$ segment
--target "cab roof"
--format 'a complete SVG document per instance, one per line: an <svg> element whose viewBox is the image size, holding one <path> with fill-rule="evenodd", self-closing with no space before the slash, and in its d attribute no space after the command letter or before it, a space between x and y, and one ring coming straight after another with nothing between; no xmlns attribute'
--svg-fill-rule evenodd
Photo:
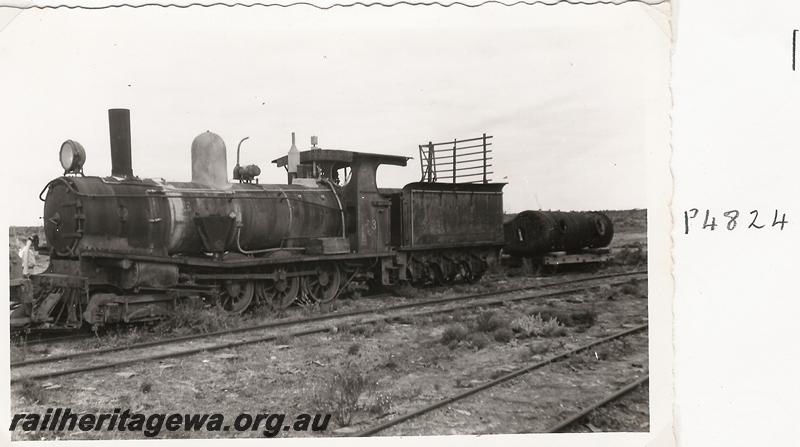
<svg viewBox="0 0 800 447"><path fill-rule="evenodd" d="M346 164L349 165L361 160L365 161L367 160L376 162L380 164L384 164L400 166L406 166L408 161L411 157L350 151L345 150L323 149L312 149L300 152L300 163L303 164L315 162L322 163L330 162ZM285 155L272 161L279 167L283 167L287 165L288 155Z"/></svg>

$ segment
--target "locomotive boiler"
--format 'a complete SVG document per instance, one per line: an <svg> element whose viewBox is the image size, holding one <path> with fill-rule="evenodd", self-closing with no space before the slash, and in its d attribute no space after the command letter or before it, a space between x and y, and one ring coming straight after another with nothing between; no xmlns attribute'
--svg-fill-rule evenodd
<svg viewBox="0 0 800 447"><path fill-rule="evenodd" d="M133 176L131 165L128 110L109 110L112 140L112 177L67 176L56 178L45 187L47 193L44 199L44 229L48 241L57 257L74 257L90 251L105 251L156 256L219 254L227 252L252 253L281 246L282 242L312 237L335 237L343 232L343 209L332 184L326 182L301 189L291 185L268 185L252 183L228 183L226 169L226 148L222 138L208 131L196 137L191 146L192 182L167 182L161 179L139 179ZM68 141L62 148L62 158L70 158L64 152L74 151L74 142ZM120 133L129 136L124 139L114 138Z"/></svg>
<svg viewBox="0 0 800 447"><path fill-rule="evenodd" d="M59 154L64 173L47 184L39 195L44 202L43 221L50 263L45 272L31 276L33 293L12 305L12 327L58 329L170 318L182 300L200 299L230 313L239 313L257 304L279 309L295 303L327 302L336 298L349 282L358 281L386 285L404 281L420 284L468 281L479 278L498 257L504 242L502 227L502 183L457 183L413 182L400 189L377 187L376 170L382 164L405 166L409 157L317 148L299 152L293 139L288 155L273 160L274 165L287 171L288 184L259 184L260 168L254 165L240 167L238 157L232 182L228 180L226 146L220 137L210 132L201 133L191 144L192 181L178 182L135 177L131 163L130 111L112 108L108 113L112 169L110 177L88 176L82 171L87 152L77 141L65 140Z"/></svg>

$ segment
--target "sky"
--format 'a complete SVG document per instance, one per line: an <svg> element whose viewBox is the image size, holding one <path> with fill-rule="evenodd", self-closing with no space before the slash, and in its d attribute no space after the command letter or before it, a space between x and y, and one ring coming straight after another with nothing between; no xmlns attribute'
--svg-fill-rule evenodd
<svg viewBox="0 0 800 447"><path fill-rule="evenodd" d="M410 166L379 168L379 187L399 187L419 179L418 144L494 135L494 181L506 182L504 204L509 213L527 209L582 210L644 208L647 203L647 152L669 150L665 130L651 125L668 115L669 41L667 8L630 5L485 7L472 9L431 7L353 8L318 11L305 8L152 8L93 11L28 11L0 16L0 126L4 149L3 177L13 225L40 225L42 205L37 196L45 183L63 173L57 158L63 140L78 140L87 151L86 175L110 175L107 108L131 108L133 172L140 177L189 181L191 139L208 129L222 136L228 148L228 173L234 167L237 142L245 137L241 164L257 163L262 169L261 183L284 183L286 173L268 162L288 152L291 132L296 132L300 150L308 149L310 135L318 135L321 147L411 156Z"/></svg>

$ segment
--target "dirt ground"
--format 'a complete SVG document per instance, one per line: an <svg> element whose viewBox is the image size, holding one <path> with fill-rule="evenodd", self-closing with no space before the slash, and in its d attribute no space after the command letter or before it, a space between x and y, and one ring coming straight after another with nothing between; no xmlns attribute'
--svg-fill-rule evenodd
<svg viewBox="0 0 800 447"><path fill-rule="evenodd" d="M111 412L115 407L143 413L224 413L227 422L240 413L286 413L289 418L301 413L332 413L327 432L279 431L278 436L326 436L352 434L483 383L515 369L619 331L647 322L647 281L629 281L613 286L607 283L588 292L536 302L520 302L495 308L463 310L445 314L413 317L340 328L320 334L171 359L11 386L11 413L39 411L62 406L76 412ZM644 332L540 369L387 430L383 435L518 433L541 432L648 372L647 336ZM522 271L503 271L484 277L478 285L420 290L359 300L343 300L337 305L342 309L553 281L585 276L586 272L564 272L545 278L527 276ZM599 273L646 268L646 214L645 210L608 212L616 226L612 252L615 261ZM648 395L646 387L597 412L575 427L571 431L647 431L649 427ZM85 349L165 336L164 327L126 329L107 339L77 342L54 348L43 346L24 348L12 347L12 357ZM13 439L140 439L142 432L14 432ZM158 438L239 437L263 437L259 430L246 432L162 431ZM176 327L165 333L185 333L187 328ZM249 324L260 319L260 314L245 317ZM309 311L295 308L289 316Z"/></svg>

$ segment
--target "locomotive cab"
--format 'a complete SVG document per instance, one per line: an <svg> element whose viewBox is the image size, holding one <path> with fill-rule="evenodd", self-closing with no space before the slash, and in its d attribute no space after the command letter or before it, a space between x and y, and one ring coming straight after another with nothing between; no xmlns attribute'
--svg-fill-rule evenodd
<svg viewBox="0 0 800 447"><path fill-rule="evenodd" d="M315 186L318 181L328 184L340 194L345 217L345 234L352 250L358 253L383 254L393 251L392 241L398 238L393 235L391 212L392 198L377 187L376 176L377 167L383 164L399 166L406 166L410 157L339 150L321 149L313 149L299 152L299 162L296 168L296 175L292 175L289 164L289 155L273 160L277 167L283 167L287 169L290 184L299 185Z"/></svg>

